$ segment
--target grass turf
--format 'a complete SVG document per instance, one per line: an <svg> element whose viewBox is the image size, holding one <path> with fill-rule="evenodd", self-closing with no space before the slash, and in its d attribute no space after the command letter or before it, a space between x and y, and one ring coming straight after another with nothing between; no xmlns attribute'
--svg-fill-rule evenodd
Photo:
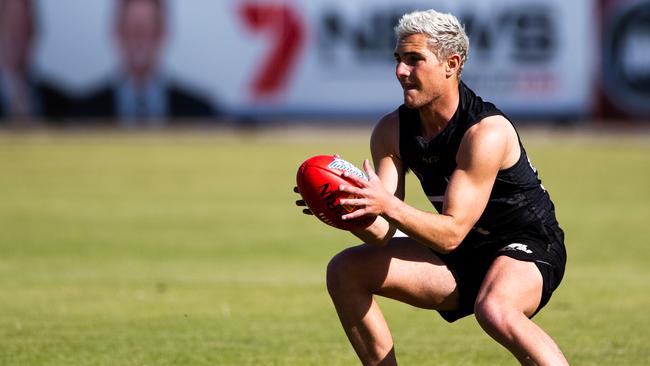
<svg viewBox="0 0 650 366"><path fill-rule="evenodd" d="M310 155L336 152L359 165L368 154L367 131L328 133L309 130L287 136L277 132L184 134L0 134L0 365L348 365L357 363L326 293L323 274L329 257L357 240L298 213L291 190L297 165ZM647 245L650 237L650 138L622 136L610 139L595 136L524 134L524 142L556 204L561 225L567 233L569 263L564 282L545 310L535 318L558 342L572 363L582 365L650 365L650 321L645 311L650 307L650 252ZM434 313L384 299L380 301L393 332L399 361L408 365L516 365L511 356L483 334L471 316L449 326ZM408 178L407 201L419 207L430 209L412 176Z"/></svg>

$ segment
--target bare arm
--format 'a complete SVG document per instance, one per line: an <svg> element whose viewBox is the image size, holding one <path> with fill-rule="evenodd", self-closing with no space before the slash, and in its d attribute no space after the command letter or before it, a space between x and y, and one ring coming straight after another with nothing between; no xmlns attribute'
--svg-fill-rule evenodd
<svg viewBox="0 0 650 366"><path fill-rule="evenodd" d="M422 211L408 205L396 198L390 198L371 184L373 179L366 183L361 182L362 188L344 186L344 190L358 195L363 198L345 200L345 204L363 206L358 210L343 217L350 218L368 214L378 214L389 223L419 241L442 253L450 252L458 246L482 214L486 206L498 171L513 165L519 155L516 132L504 118L495 116L487 118L467 131L463 139L457 155L457 167L450 179L445 197L441 214ZM374 174L369 164L364 165L369 175L382 179Z"/></svg>
<svg viewBox="0 0 650 366"><path fill-rule="evenodd" d="M382 186L386 194L398 200L404 200L404 171L401 160L399 156L399 127L397 110L383 118L376 126L371 136L370 147L378 180L372 183ZM394 235L396 228L392 225L384 218L379 216L373 224L368 229L352 232L358 237L366 243L377 245L384 245Z"/></svg>

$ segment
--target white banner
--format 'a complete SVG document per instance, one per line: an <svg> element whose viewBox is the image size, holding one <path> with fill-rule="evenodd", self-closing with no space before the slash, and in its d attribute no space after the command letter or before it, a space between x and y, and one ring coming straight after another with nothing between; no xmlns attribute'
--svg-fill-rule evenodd
<svg viewBox="0 0 650 366"><path fill-rule="evenodd" d="M430 8L455 14L466 26L470 39L470 55L462 77L477 93L512 115L539 117L576 117L590 112L597 64L595 42L596 28L593 2L589 0L531 0L397 1L385 0L331 1L321 0L299 1L176 0L169 3L170 32L162 63L166 71L201 91L230 114L252 116L337 116L341 117L370 116L377 117L392 110L401 103L401 90L394 76L393 50L395 43L392 27L405 11ZM117 68L112 32L113 2L106 0L85 1L75 0L41 0L41 41L36 53L37 68L81 93Z"/></svg>

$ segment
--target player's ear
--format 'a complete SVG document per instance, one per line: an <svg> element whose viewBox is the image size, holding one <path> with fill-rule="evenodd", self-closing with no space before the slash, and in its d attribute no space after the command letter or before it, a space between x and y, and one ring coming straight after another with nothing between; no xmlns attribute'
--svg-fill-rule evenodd
<svg viewBox="0 0 650 366"><path fill-rule="evenodd" d="M461 58L459 54L454 54L449 57L448 57L446 62L445 67L446 76L449 77L453 76L453 75L458 73L460 66Z"/></svg>

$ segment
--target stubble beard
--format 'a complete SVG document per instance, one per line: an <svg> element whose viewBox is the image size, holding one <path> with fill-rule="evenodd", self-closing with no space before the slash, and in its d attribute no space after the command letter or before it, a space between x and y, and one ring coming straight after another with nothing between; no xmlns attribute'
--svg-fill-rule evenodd
<svg viewBox="0 0 650 366"><path fill-rule="evenodd" d="M414 96L407 96L407 91L404 91L404 104L407 108L412 109L419 109L431 103L433 101L426 98L418 91L418 95Z"/></svg>

